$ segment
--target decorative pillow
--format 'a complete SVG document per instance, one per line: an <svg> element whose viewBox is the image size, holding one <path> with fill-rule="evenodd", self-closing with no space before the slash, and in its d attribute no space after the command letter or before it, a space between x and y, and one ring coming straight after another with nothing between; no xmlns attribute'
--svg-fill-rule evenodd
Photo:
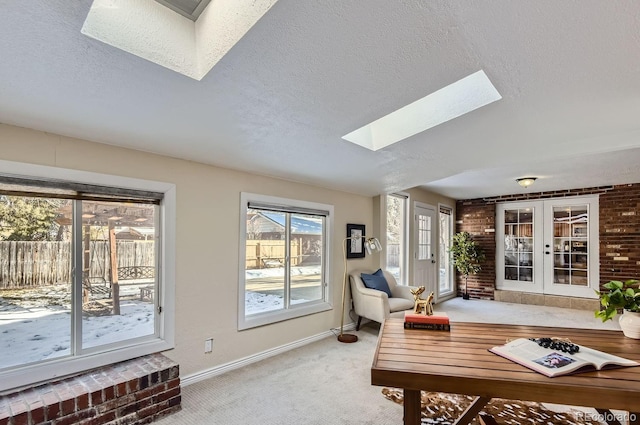
<svg viewBox="0 0 640 425"><path fill-rule="evenodd" d="M373 274L368 274L362 273L361 277L366 288L378 290L386 293L390 299L392 296L389 286L385 278L381 269L379 269Z"/></svg>

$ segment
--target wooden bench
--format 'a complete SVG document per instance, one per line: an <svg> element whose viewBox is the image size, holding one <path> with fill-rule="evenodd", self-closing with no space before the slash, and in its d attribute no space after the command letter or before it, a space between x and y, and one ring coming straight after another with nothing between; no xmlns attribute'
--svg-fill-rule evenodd
<svg viewBox="0 0 640 425"><path fill-rule="evenodd" d="M283 264L281 260L276 258L265 258L267 259L262 259L262 262L264 266L268 268L271 267L279 267L283 266Z"/></svg>
<svg viewBox="0 0 640 425"><path fill-rule="evenodd" d="M154 290L154 286L148 286L140 288L140 301L146 301L153 302Z"/></svg>

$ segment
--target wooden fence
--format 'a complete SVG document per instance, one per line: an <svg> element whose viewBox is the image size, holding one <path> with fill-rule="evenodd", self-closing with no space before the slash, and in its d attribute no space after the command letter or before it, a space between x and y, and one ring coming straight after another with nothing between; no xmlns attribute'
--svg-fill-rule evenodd
<svg viewBox="0 0 640 425"><path fill-rule="evenodd" d="M258 269L270 267L279 267L284 265L285 255L285 240L246 240L246 269ZM291 241L291 264L295 266L300 263L302 254L300 241L296 239Z"/></svg>
<svg viewBox="0 0 640 425"><path fill-rule="evenodd" d="M32 241L0 241L0 289L41 286L71 282L72 265L71 260L71 243L67 241L36 242ZM154 241L125 241L117 241L117 255L118 267L148 266L152 267L156 266ZM108 241L91 241L88 256L90 267L89 276L92 281L109 281L109 260Z"/></svg>
<svg viewBox="0 0 640 425"><path fill-rule="evenodd" d="M386 244L387 258L387 267L400 267L400 244Z"/></svg>

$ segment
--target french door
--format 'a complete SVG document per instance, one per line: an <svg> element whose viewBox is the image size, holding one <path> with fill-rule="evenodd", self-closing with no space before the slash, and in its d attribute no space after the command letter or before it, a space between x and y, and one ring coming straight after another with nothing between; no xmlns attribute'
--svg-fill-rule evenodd
<svg viewBox="0 0 640 425"><path fill-rule="evenodd" d="M425 286L425 292L427 295L432 292L437 295L436 280L436 271L437 267L436 254L437 246L436 241L438 221L435 208L429 205L416 202L414 206L415 233L414 238L415 245L414 256L414 272L413 285L418 286Z"/></svg>
<svg viewBox="0 0 640 425"><path fill-rule="evenodd" d="M495 286L499 289L578 297L595 298L599 283L598 197L575 197L548 200L499 204L496 208L497 220L497 281Z"/></svg>

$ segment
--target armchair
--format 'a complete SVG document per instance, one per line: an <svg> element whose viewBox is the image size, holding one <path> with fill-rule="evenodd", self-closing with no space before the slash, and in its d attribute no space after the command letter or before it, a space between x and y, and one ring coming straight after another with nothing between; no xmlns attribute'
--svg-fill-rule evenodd
<svg viewBox="0 0 640 425"><path fill-rule="evenodd" d="M383 291L367 288L361 278L361 273L372 273L369 271L361 271L353 271L349 276L351 291L355 313L358 317L356 328L358 331L363 317L381 323L385 319L395 312L413 309L414 305L414 298L410 291L416 287L410 286L398 285L393 275L386 271L382 271L392 294L391 298Z"/></svg>

